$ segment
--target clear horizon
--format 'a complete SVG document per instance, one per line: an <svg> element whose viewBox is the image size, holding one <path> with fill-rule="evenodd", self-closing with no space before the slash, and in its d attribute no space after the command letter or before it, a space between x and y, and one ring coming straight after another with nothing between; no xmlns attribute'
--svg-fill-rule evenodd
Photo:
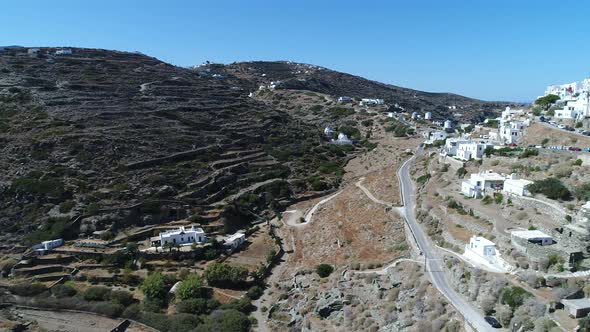
<svg viewBox="0 0 590 332"><path fill-rule="evenodd" d="M587 61L590 45L583 42L590 31L590 26L584 23L590 10L590 4L566 1L556 5L547 1L536 1L473 3L465 1L368 2L332 1L279 4L269 1L224 1L208 2L168 1L165 5L155 1L137 1L117 2L108 0L100 3L81 3L70 1L7 3L0 14L0 45L87 47L141 52L175 65L184 66L199 64L207 60L224 63L261 60L268 61L284 60L314 64L389 84L431 92L448 92L485 100L529 102L542 93L547 85L578 81L588 76Z"/></svg>

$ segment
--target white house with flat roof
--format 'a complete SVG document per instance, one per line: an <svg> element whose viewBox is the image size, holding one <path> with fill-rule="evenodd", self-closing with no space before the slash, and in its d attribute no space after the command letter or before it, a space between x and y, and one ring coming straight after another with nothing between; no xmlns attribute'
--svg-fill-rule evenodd
<svg viewBox="0 0 590 332"><path fill-rule="evenodd" d="M225 239L224 244L225 247L231 251L234 251L246 242L246 237L244 233L239 233L239 232L232 235Z"/></svg>
<svg viewBox="0 0 590 332"><path fill-rule="evenodd" d="M553 240L552 237L546 234L539 230L518 230L510 232L513 238L518 238L523 239L529 242L537 244L542 246L549 245L553 244Z"/></svg>
<svg viewBox="0 0 590 332"><path fill-rule="evenodd" d="M535 182L523 179L519 179L516 174L510 174L504 182L503 191L507 193L519 196L529 196L531 195L528 189L529 186Z"/></svg>
<svg viewBox="0 0 590 332"><path fill-rule="evenodd" d="M471 140L456 138L447 138L445 142L444 152L448 155L451 156L455 156L457 153L458 148L460 144L464 144L472 142L471 141Z"/></svg>
<svg viewBox="0 0 590 332"><path fill-rule="evenodd" d="M332 144L341 145L349 145L353 144L353 143L346 134L342 133L341 132L338 136L338 137L336 140L332 139L331 142Z"/></svg>
<svg viewBox="0 0 590 332"><path fill-rule="evenodd" d="M462 193L467 197L478 198L482 197L486 192L491 192L491 193L499 191L503 189L505 178L504 176L494 172L490 170L472 174L471 173L470 179L463 181L461 189Z"/></svg>
<svg viewBox="0 0 590 332"><path fill-rule="evenodd" d="M432 112L426 112L424 116L424 119L427 120L431 120L432 118Z"/></svg>
<svg viewBox="0 0 590 332"><path fill-rule="evenodd" d="M344 103L348 102L352 102L354 100L350 97L346 96L342 96L338 98L338 102Z"/></svg>
<svg viewBox="0 0 590 332"><path fill-rule="evenodd" d="M64 240L60 238L61 239L56 239L52 240L44 241L32 247L32 248L37 254L42 255L46 254L50 251L56 248L64 245Z"/></svg>
<svg viewBox="0 0 590 332"><path fill-rule="evenodd" d="M57 55L71 55L73 53L71 49L59 49L61 50L56 50L54 54Z"/></svg>
<svg viewBox="0 0 590 332"><path fill-rule="evenodd" d="M564 299L560 301L571 317L575 318L579 318L587 316L590 312L590 298L583 298L581 299Z"/></svg>
<svg viewBox="0 0 590 332"><path fill-rule="evenodd" d="M470 239L470 243L466 247L466 251L469 251L475 254L491 263L495 263L497 258L496 251L496 245L491 241L483 237L474 236Z"/></svg>
<svg viewBox="0 0 590 332"><path fill-rule="evenodd" d="M379 99L363 98L358 105L363 106L380 105L384 104L384 100L383 99Z"/></svg>
<svg viewBox="0 0 590 332"><path fill-rule="evenodd" d="M189 227L181 226L178 229L165 231L159 234L159 238L161 246L163 246L168 243L182 245L196 243L202 243L207 241L206 235L202 228L200 228L193 226Z"/></svg>
<svg viewBox="0 0 590 332"><path fill-rule="evenodd" d="M480 143L472 141L468 141L470 142L466 142L458 144L456 153L455 155L457 159L469 161L468 160L474 159L478 160L483 158L485 150L489 147L493 147L493 144L487 143Z"/></svg>

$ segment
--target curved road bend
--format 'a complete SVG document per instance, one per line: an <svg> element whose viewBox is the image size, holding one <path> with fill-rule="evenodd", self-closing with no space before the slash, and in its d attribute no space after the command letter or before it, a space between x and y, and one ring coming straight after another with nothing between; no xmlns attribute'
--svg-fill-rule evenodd
<svg viewBox="0 0 590 332"><path fill-rule="evenodd" d="M401 188L403 205L402 212L415 238L419 248L426 258L425 266L429 277L434 285L447 299L473 328L480 332L487 331L495 331L484 319L482 315L469 303L460 296L452 287L447 277L444 272L435 248L416 220L414 210L415 206L414 187L409 172L409 168L416 156L414 156L405 162L398 171L398 176Z"/></svg>

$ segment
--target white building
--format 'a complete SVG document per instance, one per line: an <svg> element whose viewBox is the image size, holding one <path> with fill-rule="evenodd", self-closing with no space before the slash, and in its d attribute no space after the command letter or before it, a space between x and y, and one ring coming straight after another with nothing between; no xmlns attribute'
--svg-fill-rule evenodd
<svg viewBox="0 0 590 332"><path fill-rule="evenodd" d="M411 119L416 119L416 118L418 114L417 112L412 112L411 117Z"/></svg>
<svg viewBox="0 0 590 332"><path fill-rule="evenodd" d="M500 191L504 188L505 177L501 175L490 170L473 174L471 174L470 179L464 181L463 180L461 190L464 196L475 198L480 198L487 192L491 193Z"/></svg>
<svg viewBox="0 0 590 332"><path fill-rule="evenodd" d="M73 53L71 49L60 49L55 51L55 55L71 55Z"/></svg>
<svg viewBox="0 0 590 332"><path fill-rule="evenodd" d="M31 55L35 55L39 53L40 51L40 49L38 48L29 48L27 51L28 54Z"/></svg>
<svg viewBox="0 0 590 332"><path fill-rule="evenodd" d="M455 156L457 153L458 148L460 144L468 143L472 142L470 140L455 138L447 138L445 142L445 146L444 151L447 155L451 156Z"/></svg>
<svg viewBox="0 0 590 332"><path fill-rule="evenodd" d="M504 144L516 144L522 139L526 126L525 122L517 121L504 122L499 129L499 141Z"/></svg>
<svg viewBox="0 0 590 332"><path fill-rule="evenodd" d="M245 243L246 239L245 234L243 233L236 233L224 240L224 246L231 251L235 250Z"/></svg>
<svg viewBox="0 0 590 332"><path fill-rule="evenodd" d="M523 179L519 179L516 174L511 174L504 182L503 190L507 193L513 194L519 196L530 196L530 193L528 189L529 185L533 184L533 181Z"/></svg>
<svg viewBox="0 0 590 332"><path fill-rule="evenodd" d="M549 245L553 244L553 240L552 237L538 230L517 230L511 232L511 236L517 238L523 239L529 242L537 244L542 246Z"/></svg>
<svg viewBox="0 0 590 332"><path fill-rule="evenodd" d="M489 143L479 143L472 141L465 142L457 144L457 150L455 156L458 159L467 161L473 159L479 160L483 158L485 150L489 147L493 147L493 145Z"/></svg>
<svg viewBox="0 0 590 332"><path fill-rule="evenodd" d="M64 245L64 240L60 238L61 239L57 239L46 241L41 242L41 243L34 246L31 248L38 254L43 255L56 248Z"/></svg>
<svg viewBox="0 0 590 332"><path fill-rule="evenodd" d="M444 121L443 129L444 128L446 130L452 130L453 128L453 122L451 120L448 120Z"/></svg>
<svg viewBox="0 0 590 332"><path fill-rule="evenodd" d="M200 228L193 226L186 228L182 226L175 230L171 230L160 233L159 236L161 247L168 243L183 245L184 244L201 243L206 242L207 238L205 232Z"/></svg>
<svg viewBox="0 0 590 332"><path fill-rule="evenodd" d="M446 132L442 131L434 131L432 132L427 132L425 133L425 137L427 140L426 144L427 143L431 144L436 141L445 140L447 139L448 135Z"/></svg>
<svg viewBox="0 0 590 332"><path fill-rule="evenodd" d="M331 142L332 144L341 145L349 145L353 144L352 140L349 139L347 135L343 133L339 133L338 137L336 140L332 139Z"/></svg>
<svg viewBox="0 0 590 332"><path fill-rule="evenodd" d="M493 264L497 261L496 247L494 243L487 239L483 237L474 236L470 239L470 243L466 247L466 252L469 251L475 254L489 262Z"/></svg>
<svg viewBox="0 0 590 332"><path fill-rule="evenodd" d="M268 89L274 90L283 86L283 82L281 81L271 81L268 87L270 88Z"/></svg>
<svg viewBox="0 0 590 332"><path fill-rule="evenodd" d="M589 101L590 87L590 78L587 78L581 81L558 85L551 85L546 88L544 96L551 94L561 97L559 102L563 105L563 108L555 111L555 118L568 119L581 119L586 117L590 117L590 105Z"/></svg>
<svg viewBox="0 0 590 332"><path fill-rule="evenodd" d="M426 112L424 116L424 119L427 120L431 120L432 118L432 113L430 112Z"/></svg>
<svg viewBox="0 0 590 332"><path fill-rule="evenodd" d="M362 98L359 104L361 106L381 105L384 104L384 100L382 99L378 99Z"/></svg>
<svg viewBox="0 0 590 332"><path fill-rule="evenodd" d="M344 103L348 102L352 102L354 100L350 97L346 96L342 96L338 98L338 102Z"/></svg>

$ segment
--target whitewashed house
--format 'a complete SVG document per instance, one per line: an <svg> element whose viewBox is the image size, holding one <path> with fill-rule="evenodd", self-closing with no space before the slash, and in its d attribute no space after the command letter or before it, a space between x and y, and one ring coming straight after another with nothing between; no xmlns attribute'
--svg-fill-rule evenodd
<svg viewBox="0 0 590 332"><path fill-rule="evenodd" d="M378 99L364 98L360 101L359 105L361 106L365 106L380 105L384 104L384 100L382 99Z"/></svg>
<svg viewBox="0 0 590 332"><path fill-rule="evenodd" d="M503 123L499 129L499 141L504 144L515 144L519 142L522 138L524 134L524 131L526 127L525 123L520 121L510 121L510 122Z"/></svg>
<svg viewBox="0 0 590 332"><path fill-rule="evenodd" d="M244 233L235 233L227 238L224 242L224 245L228 250L233 251L235 250L241 246L246 242L246 237Z"/></svg>
<svg viewBox="0 0 590 332"><path fill-rule="evenodd" d="M466 247L466 252L469 251L484 259L488 262L493 264L496 263L498 256L496 252L497 251L495 243L483 237L474 236L470 239L470 243Z"/></svg>
<svg viewBox="0 0 590 332"><path fill-rule="evenodd" d="M350 97L346 96L342 96L338 98L338 102L343 103L351 102L354 100Z"/></svg>
<svg viewBox="0 0 590 332"><path fill-rule="evenodd" d="M71 49L59 49L61 50L56 50L54 54L57 55L71 55L73 53Z"/></svg>
<svg viewBox="0 0 590 332"><path fill-rule="evenodd" d="M334 130L333 129L329 127L325 127L324 131L324 135L327 137L332 137L332 136L334 132Z"/></svg>
<svg viewBox="0 0 590 332"><path fill-rule="evenodd" d="M64 240L60 238L61 239L56 239L52 240L44 241L32 247L32 251L33 250L39 255L43 255L56 248L64 245Z"/></svg>
<svg viewBox="0 0 590 332"><path fill-rule="evenodd" d="M432 113L430 112L426 112L424 116L424 119L427 120L431 120L432 118Z"/></svg>
<svg viewBox="0 0 590 332"><path fill-rule="evenodd" d="M523 179L519 179L516 174L510 174L504 182L503 191L507 193L519 196L529 196L531 195L528 188L534 182L532 181Z"/></svg>
<svg viewBox="0 0 590 332"><path fill-rule="evenodd" d="M466 139L454 138L447 138L445 142L444 153L449 156L455 156L457 153L458 148L460 144L466 143L470 143L471 141Z"/></svg>
<svg viewBox="0 0 590 332"><path fill-rule="evenodd" d="M332 144L341 145L349 145L353 144L352 140L349 139L347 135L343 133L339 133L338 137L336 140L332 139L331 142Z"/></svg>
<svg viewBox="0 0 590 332"><path fill-rule="evenodd" d="M455 156L458 159L467 161L473 159L479 160L483 158L485 150L489 147L493 147L493 145L489 143L480 143L472 141L467 142L458 143L457 150Z"/></svg>
<svg viewBox="0 0 590 332"><path fill-rule="evenodd" d="M183 227L185 226L180 226L178 229L166 231L159 234L160 245L163 246L169 243L174 244L183 245L195 243L203 243L207 241L206 235L203 229L193 226L189 228Z"/></svg>
<svg viewBox="0 0 590 332"><path fill-rule="evenodd" d="M517 230L511 232L511 237L523 239L531 243L537 244L543 246L550 245L554 243L552 237L538 230Z"/></svg>
<svg viewBox="0 0 590 332"><path fill-rule="evenodd" d="M490 170L472 174L471 174L469 179L462 182L461 190L464 196L475 198L479 198L483 196L486 192L489 193L497 192L503 189L505 180L505 177L501 175Z"/></svg>

